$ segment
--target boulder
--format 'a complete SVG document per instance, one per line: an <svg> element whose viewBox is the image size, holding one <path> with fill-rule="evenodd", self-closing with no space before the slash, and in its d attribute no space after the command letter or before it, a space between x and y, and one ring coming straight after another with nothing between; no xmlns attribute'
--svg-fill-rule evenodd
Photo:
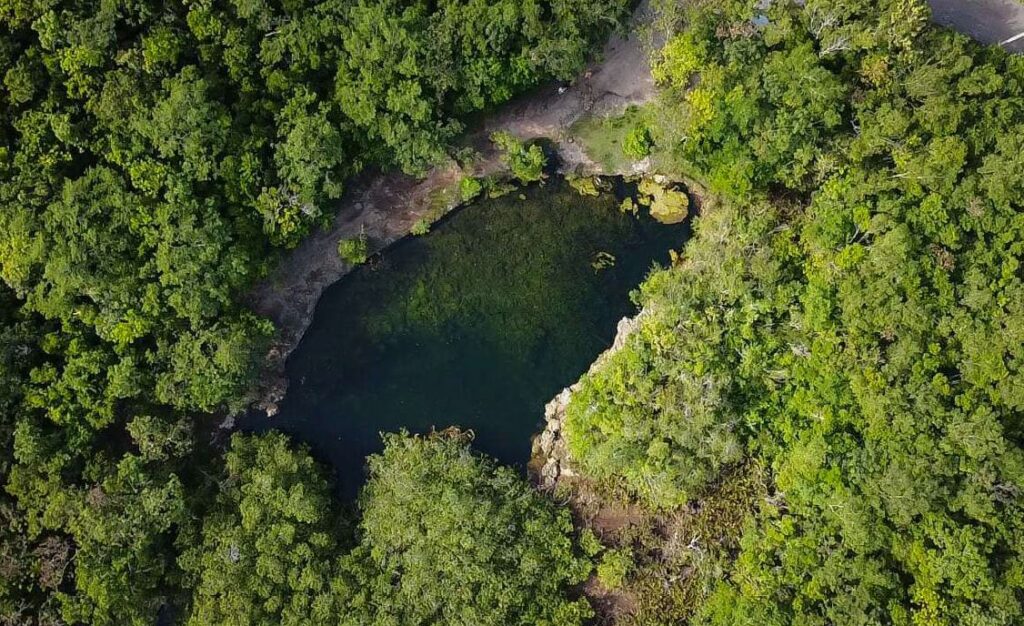
<svg viewBox="0 0 1024 626"><path fill-rule="evenodd" d="M658 182L658 177L642 179L638 185L638 193L641 203L650 207L650 213L653 218L664 224L676 224L685 220L688 215L689 200L684 190L674 188Z"/></svg>
<svg viewBox="0 0 1024 626"><path fill-rule="evenodd" d="M689 202L685 192L666 189L658 196L656 196L650 207L650 214L656 220L664 224L677 224L682 222L687 218Z"/></svg>

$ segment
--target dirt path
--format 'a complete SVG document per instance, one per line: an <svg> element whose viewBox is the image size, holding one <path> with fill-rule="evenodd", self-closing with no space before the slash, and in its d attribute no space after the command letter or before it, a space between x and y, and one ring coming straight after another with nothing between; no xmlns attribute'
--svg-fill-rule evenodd
<svg viewBox="0 0 1024 626"><path fill-rule="evenodd" d="M647 0L637 10L627 38L612 36L599 58L572 85L560 90L558 85L548 85L503 107L485 120L480 129L465 140L482 154L472 171L464 171L454 162L436 167L424 179L416 179L398 172L364 174L354 180L336 208L332 228L313 233L285 257L267 278L255 287L246 300L256 313L273 321L280 334L270 352L258 406L273 413L285 392L284 361L299 342L312 319L314 308L325 288L353 269L337 255L337 242L366 233L373 251L379 251L409 233L413 225L421 219L435 217L458 204L457 184L465 174L488 175L505 169L487 138L493 131L506 130L524 139L544 137L556 140L563 169L597 170L578 146L563 140L570 125L587 114L607 115L625 109L628 105L646 102L654 96L655 89L639 34L640 24L648 18Z"/></svg>

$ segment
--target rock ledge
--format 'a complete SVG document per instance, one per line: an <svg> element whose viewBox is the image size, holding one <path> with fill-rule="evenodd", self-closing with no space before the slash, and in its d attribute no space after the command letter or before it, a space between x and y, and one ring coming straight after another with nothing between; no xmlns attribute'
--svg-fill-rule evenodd
<svg viewBox="0 0 1024 626"><path fill-rule="evenodd" d="M551 491L563 480L577 478L579 474L573 465L564 435L564 427L567 409L573 394L581 384L577 382L558 393L545 407L545 425L542 431L533 437L528 472L531 480L541 489ZM642 319L647 313L647 309L643 309L638 315L621 319L617 326L617 331L612 346L598 356L587 372L592 372L603 366L608 359L622 348L627 340L640 326Z"/></svg>

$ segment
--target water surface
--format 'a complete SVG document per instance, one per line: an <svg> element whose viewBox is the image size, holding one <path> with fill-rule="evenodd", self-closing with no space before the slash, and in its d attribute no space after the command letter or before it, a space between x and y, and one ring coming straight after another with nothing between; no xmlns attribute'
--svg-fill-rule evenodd
<svg viewBox="0 0 1024 626"><path fill-rule="evenodd" d="M679 249L686 236L686 225L666 226L621 212L617 196L582 197L561 182L525 189L523 200L516 194L468 206L434 226L427 236L407 238L330 287L320 300L312 324L286 365L290 388L277 417L249 417L243 425L246 430L280 429L309 444L317 455L334 467L342 494L352 496L363 482L364 457L380 450L379 432L404 429L420 433L455 425L475 432L474 446L505 463L523 466L529 457L530 438L542 425L544 404L560 390L575 381L612 341L618 319L636 312L629 295L655 263L667 264L669 248Z"/></svg>

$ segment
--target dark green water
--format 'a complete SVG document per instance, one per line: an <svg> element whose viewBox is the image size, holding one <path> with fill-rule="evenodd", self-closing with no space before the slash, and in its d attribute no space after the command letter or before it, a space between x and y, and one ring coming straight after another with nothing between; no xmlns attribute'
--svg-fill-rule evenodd
<svg viewBox="0 0 1024 626"><path fill-rule="evenodd" d="M352 496L363 481L363 458L379 449L379 432L406 429L417 433L456 425L475 432L474 446L508 464L524 465L530 453L530 438L542 425L544 405L561 389L576 380L612 341L619 318L636 312L628 294L642 281L654 263L668 263L668 249L682 246L688 226L666 226L620 213L615 195L586 199L559 182L525 190L526 201L514 195L479 202L434 225L430 235L405 239L328 289L318 305L312 325L286 365L291 387L277 417L248 417L244 430L280 429L309 444L317 455L334 466L342 493ZM612 267L594 268L601 253L615 257Z"/></svg>

